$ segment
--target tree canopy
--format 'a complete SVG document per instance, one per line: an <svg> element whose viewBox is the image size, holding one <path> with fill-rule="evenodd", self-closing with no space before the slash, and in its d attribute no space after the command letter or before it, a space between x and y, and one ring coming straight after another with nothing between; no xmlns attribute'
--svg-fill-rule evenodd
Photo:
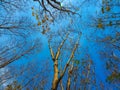
<svg viewBox="0 0 120 90"><path fill-rule="evenodd" d="M119 90L120 80L120 0L28 0L0 0L0 73L0 90L62 90L109 90Z"/></svg>

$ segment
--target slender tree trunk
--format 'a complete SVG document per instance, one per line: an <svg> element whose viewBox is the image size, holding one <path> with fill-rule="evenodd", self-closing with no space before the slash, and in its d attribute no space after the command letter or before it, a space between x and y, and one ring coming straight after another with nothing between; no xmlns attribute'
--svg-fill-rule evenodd
<svg viewBox="0 0 120 90"><path fill-rule="evenodd" d="M71 66L71 70L68 71L68 78L67 83L66 90L70 90L71 81L71 77L72 71L73 68Z"/></svg>
<svg viewBox="0 0 120 90"><path fill-rule="evenodd" d="M70 90L71 79L70 74L68 77L66 90Z"/></svg>
<svg viewBox="0 0 120 90"><path fill-rule="evenodd" d="M64 90L63 83L62 85L62 81L61 79L60 84L61 90Z"/></svg>
<svg viewBox="0 0 120 90"><path fill-rule="evenodd" d="M58 78L58 61L56 59L54 62L54 75L52 85L52 90L57 90L58 84L59 83Z"/></svg>

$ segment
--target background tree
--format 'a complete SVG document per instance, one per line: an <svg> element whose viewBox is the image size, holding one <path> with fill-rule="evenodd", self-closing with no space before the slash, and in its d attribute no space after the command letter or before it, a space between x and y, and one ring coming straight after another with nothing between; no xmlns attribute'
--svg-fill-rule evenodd
<svg viewBox="0 0 120 90"><path fill-rule="evenodd" d="M73 8L70 9L68 5L68 7L63 6L63 4L61 4L65 1L63 0L62 1L60 0L61 1L55 0L32 0L38 2L39 4L42 8L42 10L43 8L42 13L46 12L44 13L49 13L49 14L54 20L55 17L54 16L56 12L62 12L66 13L77 14L79 15L80 14L76 13L75 9L74 12L73 10L72 12ZM70 5L70 4L69 3L69 5ZM57 13L57 14L58 14L59 13Z"/></svg>
<svg viewBox="0 0 120 90"><path fill-rule="evenodd" d="M53 80L49 79L48 78L48 82L44 76L49 72L44 70L45 68L48 69L48 67L42 66L45 73L41 76L37 70L41 67L34 67L39 63L32 65L26 66L27 70L25 69L21 70L16 70L16 73L21 75L23 77L19 78L17 74L16 80L19 84L15 86L19 86L23 89L46 89L47 83L50 88L51 80L52 82L52 90L61 89L65 89L69 90L74 88L75 89L83 89L88 90L101 88L102 89L108 89L115 88L114 85L118 87L119 85L119 40L119 10L114 9L119 7L119 1L109 0L89 0L75 1L71 3L71 0L65 4L66 0L61 1L53 0L34 0L30 2L35 3L31 8L30 13L36 18L36 22L32 21L33 17L31 19L26 18L23 14L17 15L17 10L21 11L21 7L24 11L26 7L30 7L23 1L14 1L0 0L0 7L2 7L1 11L0 26L0 30L1 38L0 42L2 46L0 52L0 70L2 71L6 65L10 66L14 61L21 59L22 56L28 56L31 52L35 53L36 49L40 49L41 44L39 40L41 40L40 37L36 40L36 30L38 30L42 33L41 36L45 36L45 41L47 38L48 44L49 49L46 50L51 52L45 54L44 58L51 55L50 61L54 61L49 64L54 63L53 68L50 65L49 68L51 68L55 71L50 75L53 76ZM111 88L105 81L105 85L101 80L100 86L96 85L100 83L97 81L96 77L99 78L95 73L95 68L94 64L97 66L94 62L98 60L97 56L99 52L103 61L105 67L105 64L107 70L103 69L105 73L101 74L103 75L107 72L106 81L111 82ZM9 75L15 74L15 72L11 73L5 72L0 75L1 84L5 83L7 79L13 78ZM89 7L93 5L92 9L96 7L96 11L88 12L91 11L91 7ZM14 84L10 84L10 88L15 88ZM37 8L37 2L41 6ZM88 24L92 25L92 27L88 28ZM84 50L84 48L88 48L88 50ZM20 80L24 81L20 84ZM73 3L77 1L77 4ZM80 36L82 31L82 37ZM87 52L90 55L86 55ZM85 59L81 59L82 56ZM78 14L79 12L82 17ZM100 68L105 68L104 66ZM43 73L42 70L39 71ZM93 14L93 18L91 17ZM20 74L22 71L22 75ZM3 40L1 39L6 38ZM81 46L80 48L79 43ZM27 75L30 74L30 76ZM3 77L6 76L6 78ZM40 79L43 78L43 80ZM10 42L11 39L11 44Z"/></svg>
<svg viewBox="0 0 120 90"><path fill-rule="evenodd" d="M119 44L120 40L120 35L119 31L120 32L119 28L120 24L119 19L120 19L119 15L120 16L119 10L115 8L119 8L120 1L110 0L102 0L102 3L100 7L101 7L101 12L98 17L95 17L94 19L96 23L95 25L94 23L95 28L96 26L97 28L96 32L101 34L101 36L97 35L95 39L100 48L100 53L99 53L103 62L105 62L104 66L106 66L103 68L106 68L105 72L107 76L106 79L107 82L111 83L111 85L116 86L117 90L119 88L120 80L119 75L120 77L119 73L120 73L119 69L120 69L119 63L120 59L119 52L120 54L120 47L119 49L120 43Z"/></svg>
<svg viewBox="0 0 120 90"><path fill-rule="evenodd" d="M6 0L1 0L0 3L1 10L0 11L1 12L0 17L0 38L1 42L0 40L1 45L0 50L0 68L2 68L16 60L20 59L20 58L26 54L30 53L33 49L33 52L35 48L41 47L41 43L37 43L41 40L36 39L36 40L34 39L31 43L31 47L28 43L28 40L30 36L33 37L31 36L33 32L35 33L37 29L34 25L34 23L32 23L32 19L29 19L29 18L25 16L21 16L17 15L17 11L18 12L23 10L24 11L26 7L25 8L25 3L27 6L27 4L24 0L18 1L20 0L15 1L11 0L10 1ZM7 41L4 41L5 40Z"/></svg>
<svg viewBox="0 0 120 90"><path fill-rule="evenodd" d="M49 78L50 78L48 74L50 74L51 70L50 71L49 66L50 64L48 60L47 60L41 64L42 66L43 67L38 66L34 60L30 61L28 61L30 62L25 65L16 65L17 68L16 69L12 69L15 67L11 65L9 69L10 70L5 73L1 75L0 76L1 81L0 82L0 89L1 89L5 90L3 89L6 88L6 90L19 90L19 89L21 90L26 89L24 90L29 90L34 89L32 90L37 90L41 89L40 90L48 89L50 88L46 86L49 85ZM2 87L4 83L5 87L2 88ZM38 67L39 69L39 70L37 69ZM17 84L18 83L20 84Z"/></svg>

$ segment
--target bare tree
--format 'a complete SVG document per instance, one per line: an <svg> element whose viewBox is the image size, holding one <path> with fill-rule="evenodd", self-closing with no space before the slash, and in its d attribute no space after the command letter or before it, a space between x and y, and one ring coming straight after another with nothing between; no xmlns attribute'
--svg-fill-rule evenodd
<svg viewBox="0 0 120 90"><path fill-rule="evenodd" d="M46 88L48 89L50 89L46 87L49 81L49 77L48 73L50 73L50 69L48 68L50 64L47 60L43 63L42 61L42 67L39 68L39 65L36 65L36 62L32 60L33 61L28 61L30 62L26 65L15 66L18 68L14 69L13 70L14 66L11 66L10 70L4 74L0 76L0 77L2 80L2 82L0 82L0 86L1 88L0 89L3 89L5 88L5 90L21 90L25 89L28 90L32 90L30 89L37 90L35 89L40 90L38 89L42 90ZM5 85L4 87L3 85L4 83ZM39 69L39 70L37 69L38 67ZM22 79L19 79L20 78ZM2 87L3 86L3 88Z"/></svg>
<svg viewBox="0 0 120 90"><path fill-rule="evenodd" d="M61 12L60 12L71 13L71 14L78 14L79 15L75 10L73 12L72 9L70 9L67 7L62 6L62 3L63 1L58 1L58 0L32 0L38 2L39 4L43 8L42 12L48 12L50 14L50 16L52 16L53 19L54 19L54 15L53 15L56 12L56 10ZM51 8L49 9L49 8ZM53 10L53 9L55 9ZM70 5L70 4L69 4ZM51 9L51 10L50 9Z"/></svg>
<svg viewBox="0 0 120 90"><path fill-rule="evenodd" d="M69 36L70 32L66 32L66 36L64 37L65 36L60 36L61 38L61 44L59 41L60 44L59 45L53 41L54 42L53 44L51 40L53 40L53 35L50 35L50 37L48 43L51 56L52 60L54 64L54 74L52 84L52 90L57 90L59 84L65 74L66 71L69 66L69 65L73 58L76 50L78 48L79 42L81 35L82 34L78 34L78 39L77 39L75 44L72 45L74 46L70 49L71 51L71 53L66 63L63 67L64 67L62 71L60 70L59 69L60 64L59 66L59 60L60 56L63 57L65 56L61 56L61 55L64 51L63 52L63 48L66 49L64 47L66 42L68 42L67 38L68 40L70 36L70 34ZM56 46L57 46L58 46L57 49L55 48L51 48ZM61 73L59 76L59 72L61 71ZM52 43L53 46L51 46ZM56 50L56 54L55 53ZM63 59L65 58L61 58Z"/></svg>
<svg viewBox="0 0 120 90"><path fill-rule="evenodd" d="M14 61L19 59L26 54L28 54L33 51L37 48L39 48L41 47L40 43L41 44L39 40L37 38L36 40L34 39L31 43L31 47L29 44L27 40L32 34L34 29L34 34L37 29L34 25L33 21L28 17L22 16L16 16L15 12L18 10L25 9L25 2L24 0L18 1L20 0L13 1L15 0L1 0L0 3L1 10L0 13L1 11L0 20L0 39L3 39L3 40L1 40L0 45L1 43L0 52L0 68L2 68L6 66ZM6 42L4 42L4 37L5 38L8 38ZM27 6L27 3L26 4Z"/></svg>
<svg viewBox="0 0 120 90"><path fill-rule="evenodd" d="M105 72L107 76L106 80L117 88L119 88L120 88L119 86L120 82L120 80L119 76L120 72L119 67L120 69L119 63L120 65L120 59L118 53L119 55L120 49L120 42L119 44L120 40L120 34L119 30L120 22L119 23L120 15L119 10L113 8L119 8L120 2L120 1L108 0L102 0L101 9L101 13L95 18L94 19L96 23L95 22L94 27L98 27L97 28L96 32L100 33L101 35L102 36L97 36L96 34L95 38L96 37L95 39L97 43L100 48L100 54L101 58L105 63L105 67L103 68L106 68ZM100 32L100 30L104 30L101 33Z"/></svg>

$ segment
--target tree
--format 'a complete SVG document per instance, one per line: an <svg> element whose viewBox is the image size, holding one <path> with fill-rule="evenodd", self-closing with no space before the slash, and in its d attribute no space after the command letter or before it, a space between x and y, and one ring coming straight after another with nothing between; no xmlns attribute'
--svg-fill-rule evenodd
<svg viewBox="0 0 120 90"><path fill-rule="evenodd" d="M41 45L42 44L38 43L38 39L35 43L34 41L34 44L29 46L24 42L20 43L16 43L18 44L11 46L13 47L8 46L2 47L0 50L1 50L0 53L0 60L1 64L0 62L0 68L3 68L16 60L17 60L24 56L33 52L33 50L34 52L36 48L37 49L41 47ZM24 45L24 49L23 47Z"/></svg>
<svg viewBox="0 0 120 90"><path fill-rule="evenodd" d="M49 86L48 88L46 87L48 83L49 85L49 80L50 76L48 74L52 71L49 68L50 63L49 62L48 60L47 60L41 64L43 66L39 68L39 64L38 66L34 60L30 61L28 61L30 62L26 64L28 65L24 65L24 63L21 67L21 65L17 66L16 67L14 70L14 66L11 65L9 69L10 70L5 73L1 75L0 76L1 79L0 84L0 89L1 89L5 90L3 89L6 88L6 90L17 90L21 89L20 90L26 89L24 90L29 90L34 89L32 90L37 90L41 89L39 90L49 89ZM38 67L39 69L39 70L37 69ZM19 89L17 89L18 87ZM4 85L6 86L3 86Z"/></svg>
<svg viewBox="0 0 120 90"><path fill-rule="evenodd" d="M0 0L0 5L1 9L0 13L1 12L0 18L1 16L0 21L0 29L6 29L4 30L8 29L6 30L18 28L19 24L23 23L23 20L22 23L20 19L20 21L14 17L17 15L15 15L17 11L17 10L21 10L25 8L24 5L25 5L25 1L23 0L19 1L19 0L14 1L12 0L7 1L9 0Z"/></svg>
<svg viewBox="0 0 120 90"><path fill-rule="evenodd" d="M99 34L100 30L104 30L101 32L101 36L97 36L96 39L97 45L98 43L100 47L102 47L100 51L101 60L102 59L103 59L105 63L104 65L105 65L107 75L106 80L108 82L113 84L111 85L113 85L117 88L119 88L120 80L119 76L120 70L119 72L120 66L119 68L120 59L118 54L120 51L120 47L119 49L120 42L119 44L120 39L119 26L120 26L119 17L120 15L119 10L115 9L116 8L120 8L118 7L120 3L119 1L109 0L102 0L101 13L96 19L95 21L96 23L97 24L93 25L97 27L97 31ZM104 48L103 46L104 44Z"/></svg>
<svg viewBox="0 0 120 90"><path fill-rule="evenodd" d="M77 39L75 44L71 44L73 45L73 48L70 48L71 53L66 63L63 67L64 67L63 70L62 69L60 76L59 74L60 70L59 69L59 60L60 56L63 57L65 56L61 56L61 55L65 50L64 46L66 45L63 45L67 42L70 42L68 40L70 36L69 37L70 32L69 31L65 33L63 33L67 35L65 37L61 35L62 36L58 36L56 37L61 37L61 41L60 39L61 42L58 46L57 44L58 48L57 46L56 50L54 45L56 45L56 43L52 43L53 37L55 36L50 35L50 37L48 41L49 48L51 56L54 66L54 75L52 83L52 90L56 90L57 89L60 82L65 74L66 71L70 64L70 63L72 60L74 56L75 52L78 47L80 38L81 37L81 33L79 34L78 35L78 39ZM64 47L64 51L62 50ZM54 51L53 48L51 47L54 47ZM52 46L50 45L52 44ZM63 59L65 58L61 58Z"/></svg>
<svg viewBox="0 0 120 90"><path fill-rule="evenodd" d="M5 0L1 0L0 3L1 3L0 5L1 9L0 13L1 11L0 18L1 16L0 21L0 39L8 38L7 39L6 43L3 43L5 42L1 40L0 55L0 68L2 68L6 66L14 61L19 59L26 54L28 54L33 51L37 48L39 47L40 49L41 45L39 44L41 44L39 40L37 38L35 41L35 39L30 43L32 43L31 46L29 45L27 40L30 36L31 35L32 35L34 29L34 33L35 33L37 29L32 22L32 20L27 17L23 16L19 17L20 16L16 16L16 10L20 10L24 8L25 2L24 0L18 1L14 1L10 0L10 1ZM10 41L11 39L11 42ZM11 44L11 47L10 45Z"/></svg>
<svg viewBox="0 0 120 90"><path fill-rule="evenodd" d="M69 90L73 90L71 89L78 90L80 89L85 90L90 90L94 88L95 89L100 88L102 87L98 86L99 81L98 80L96 77L96 73L95 70L96 70L94 62L89 56L90 55L85 55L84 58L78 58L81 60L74 60L74 65L72 64L73 66L68 70L68 74L67 79L68 77L67 81L67 85L68 85L66 89Z"/></svg>
<svg viewBox="0 0 120 90"><path fill-rule="evenodd" d="M43 9L42 12L48 12L53 19L54 19L54 16L55 10L62 12L70 13L74 14L78 14L79 16L79 14L75 12L77 11L73 11L67 7L62 6L62 2L64 1L50 0L32 0L38 2L39 4L42 8ZM53 9L54 10L49 10L51 9ZM46 3L47 3L47 4L46 5ZM49 9L49 8L50 8L50 9Z"/></svg>
<svg viewBox="0 0 120 90"><path fill-rule="evenodd" d="M7 86L5 89L6 90L23 90L21 89L21 85L19 85L15 80L13 83L14 84L8 85Z"/></svg>
<svg viewBox="0 0 120 90"><path fill-rule="evenodd" d="M31 36L35 30L39 30L48 40L48 45L51 56L50 60L52 60L53 66L53 71L52 90L56 90L60 88L63 90L66 88L67 90L74 89L78 90L79 89L90 90L94 88L95 89L99 88L104 89L110 89L110 87L105 86L101 81L100 84L102 86L98 86L99 82L96 79L95 69L94 62L91 57L92 57L88 50L84 51L84 49L80 54L80 49L87 48L91 49L91 47L79 47L80 43L81 35L86 39L93 41L92 44L92 48L99 46L99 50L101 59L104 60L104 65L106 65L106 71L107 75L106 80L111 83L116 85L117 87L119 86L120 76L119 65L120 59L118 54L116 53L120 51L119 43L120 39L119 26L120 25L119 18L120 15L119 12L113 9L119 6L119 1L113 0L83 0L81 1L77 0L81 3L78 6L78 2L75 6L71 5L75 2L67 2L67 5L63 5L66 0L33 0L34 3L38 3L40 7L36 9L33 4L32 8L31 6L32 11L32 15L37 19L37 25L33 25L33 21L26 18L21 17L20 19L15 19L13 14L12 14L14 10L22 8L20 4L25 4L18 0L14 1L0 0L0 7L2 7L2 11L0 12L4 11L6 13L1 14L0 23L0 32L2 37L9 36L13 40L10 46L3 45L0 49L0 61L1 59L0 69L8 65L14 61L19 59L23 56L30 55L30 52L34 52L36 49L40 48L41 44L38 40L34 39L28 42L29 36L29 32ZM19 85L28 89L45 89L46 83L50 83L50 81L47 81L45 76L42 81L39 79L40 74L39 72L35 75L33 75L36 63L30 70L33 70L31 76L24 76L29 79L27 80L23 78L23 83ZM80 10L89 13L83 8L87 8L89 6L82 7L81 5L87 4L91 5L91 1L95 4L97 2L101 3L97 6L99 6L101 12L96 12L95 17L86 18L87 15L89 16L91 14L81 13L81 15L87 14L86 16L81 18L79 14ZM86 26L86 23L92 24L92 27L90 29ZM92 31L88 31L91 35L90 37L84 29ZM12 77L8 77L2 80L7 80ZM62 20L65 22L62 28ZM78 24L76 28L74 22ZM44 66L42 71L48 72L44 70L45 66ZM83 55L87 53L89 54L87 56ZM8 72L4 73L9 76ZM9 88L14 87L12 84ZM13 42L16 42L14 45L13 46ZM87 43L87 46L91 44ZM82 56L85 59L81 59ZM23 70L24 73L27 70ZM4 84L4 81L0 82ZM16 41L21 41L17 43ZM87 20L85 19L89 19L89 21ZM85 21L85 25L83 22ZM77 23L80 21L81 23ZM48 69L49 67L45 67ZM94 32L93 34L90 33ZM93 44L94 41L94 46ZM42 75L43 76L46 74Z"/></svg>

